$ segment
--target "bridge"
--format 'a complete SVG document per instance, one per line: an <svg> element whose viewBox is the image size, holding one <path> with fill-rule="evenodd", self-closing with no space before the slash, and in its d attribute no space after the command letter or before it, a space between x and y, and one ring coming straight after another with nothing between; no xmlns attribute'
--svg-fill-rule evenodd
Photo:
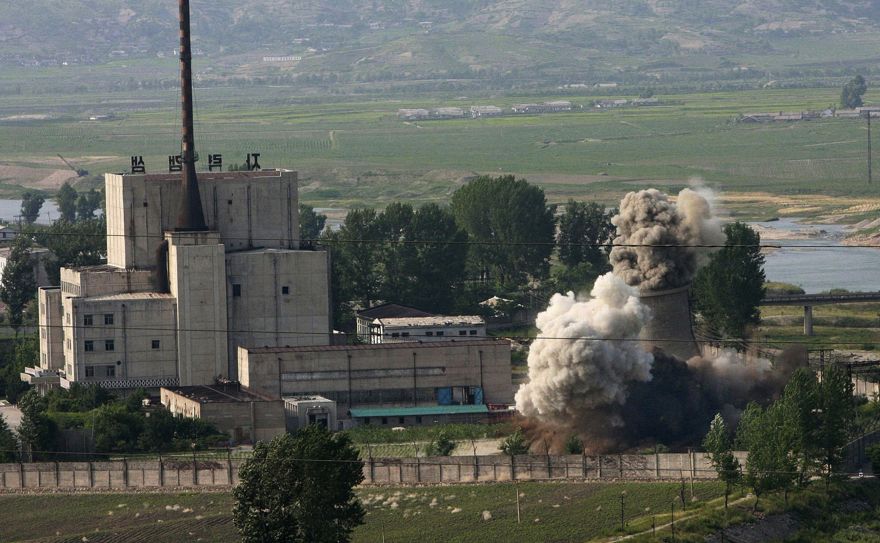
<svg viewBox="0 0 880 543"><path fill-rule="evenodd" d="M874 302L880 302L880 292L871 292L869 293L816 294L774 295L766 296L761 303L762 306L802 306L804 310L804 335L813 336L813 326L812 309L814 305L840 304Z"/></svg>

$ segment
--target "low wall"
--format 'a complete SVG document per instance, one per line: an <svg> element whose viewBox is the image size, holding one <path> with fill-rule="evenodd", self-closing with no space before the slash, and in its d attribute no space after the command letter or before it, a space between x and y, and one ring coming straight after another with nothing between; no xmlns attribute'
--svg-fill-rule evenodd
<svg viewBox="0 0 880 543"><path fill-rule="evenodd" d="M715 479L716 473L705 454L693 452L640 455L554 455L432 457L422 458L374 458L364 460L364 484L425 484L544 480L608 480L621 479L644 480ZM181 459L145 460L125 460L102 462L51 462L0 464L0 490L62 489L66 490L87 489L197 488L233 486L238 483L239 468L245 459L192 460ZM746 453L736 453L742 463Z"/></svg>

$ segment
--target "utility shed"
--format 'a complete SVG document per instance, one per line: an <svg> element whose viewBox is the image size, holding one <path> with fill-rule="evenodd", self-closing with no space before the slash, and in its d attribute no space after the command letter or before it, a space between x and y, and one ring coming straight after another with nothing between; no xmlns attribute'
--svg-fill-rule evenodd
<svg viewBox="0 0 880 543"><path fill-rule="evenodd" d="M221 431L229 434L236 443L268 440L286 431L284 410L282 401L269 399L242 389L238 383L228 384L164 387L160 391L161 404L176 416L202 419L213 424Z"/></svg>
<svg viewBox="0 0 880 543"><path fill-rule="evenodd" d="M287 430L292 432L311 424L316 424L331 430L336 429L337 419L336 402L320 396L291 396L283 398Z"/></svg>

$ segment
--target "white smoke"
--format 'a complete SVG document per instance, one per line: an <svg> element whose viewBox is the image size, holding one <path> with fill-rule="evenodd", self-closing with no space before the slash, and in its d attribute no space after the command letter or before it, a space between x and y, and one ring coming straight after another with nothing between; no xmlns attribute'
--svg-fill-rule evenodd
<svg viewBox="0 0 880 543"><path fill-rule="evenodd" d="M619 278L610 273L597 278L589 301L578 301L573 293L554 295L546 311L539 314L536 323L540 332L530 349L528 360L529 382L521 386L516 395L517 409L521 414L547 422L565 424L581 419L586 412L607 405L625 403L628 383L649 380L653 356L644 351L636 339L650 317L650 310L639 301L637 290L627 285Z"/></svg>
<svg viewBox="0 0 880 543"><path fill-rule="evenodd" d="M619 214L611 220L618 230L610 254L610 260L615 274L632 286L636 286L643 290L660 290L678 287L690 283L703 258L710 250L704 245L720 245L725 241L720 222L713 214L711 192L704 188L691 189L687 187L679 193L677 201L673 203L666 194L654 189L628 193L621 202Z"/></svg>

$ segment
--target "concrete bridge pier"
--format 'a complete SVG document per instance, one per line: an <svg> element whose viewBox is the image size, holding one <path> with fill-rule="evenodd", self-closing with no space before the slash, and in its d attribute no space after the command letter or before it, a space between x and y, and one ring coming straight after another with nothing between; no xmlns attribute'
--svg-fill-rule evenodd
<svg viewBox="0 0 880 543"><path fill-rule="evenodd" d="M814 336L813 327L813 323L812 306L804 305L804 336Z"/></svg>

